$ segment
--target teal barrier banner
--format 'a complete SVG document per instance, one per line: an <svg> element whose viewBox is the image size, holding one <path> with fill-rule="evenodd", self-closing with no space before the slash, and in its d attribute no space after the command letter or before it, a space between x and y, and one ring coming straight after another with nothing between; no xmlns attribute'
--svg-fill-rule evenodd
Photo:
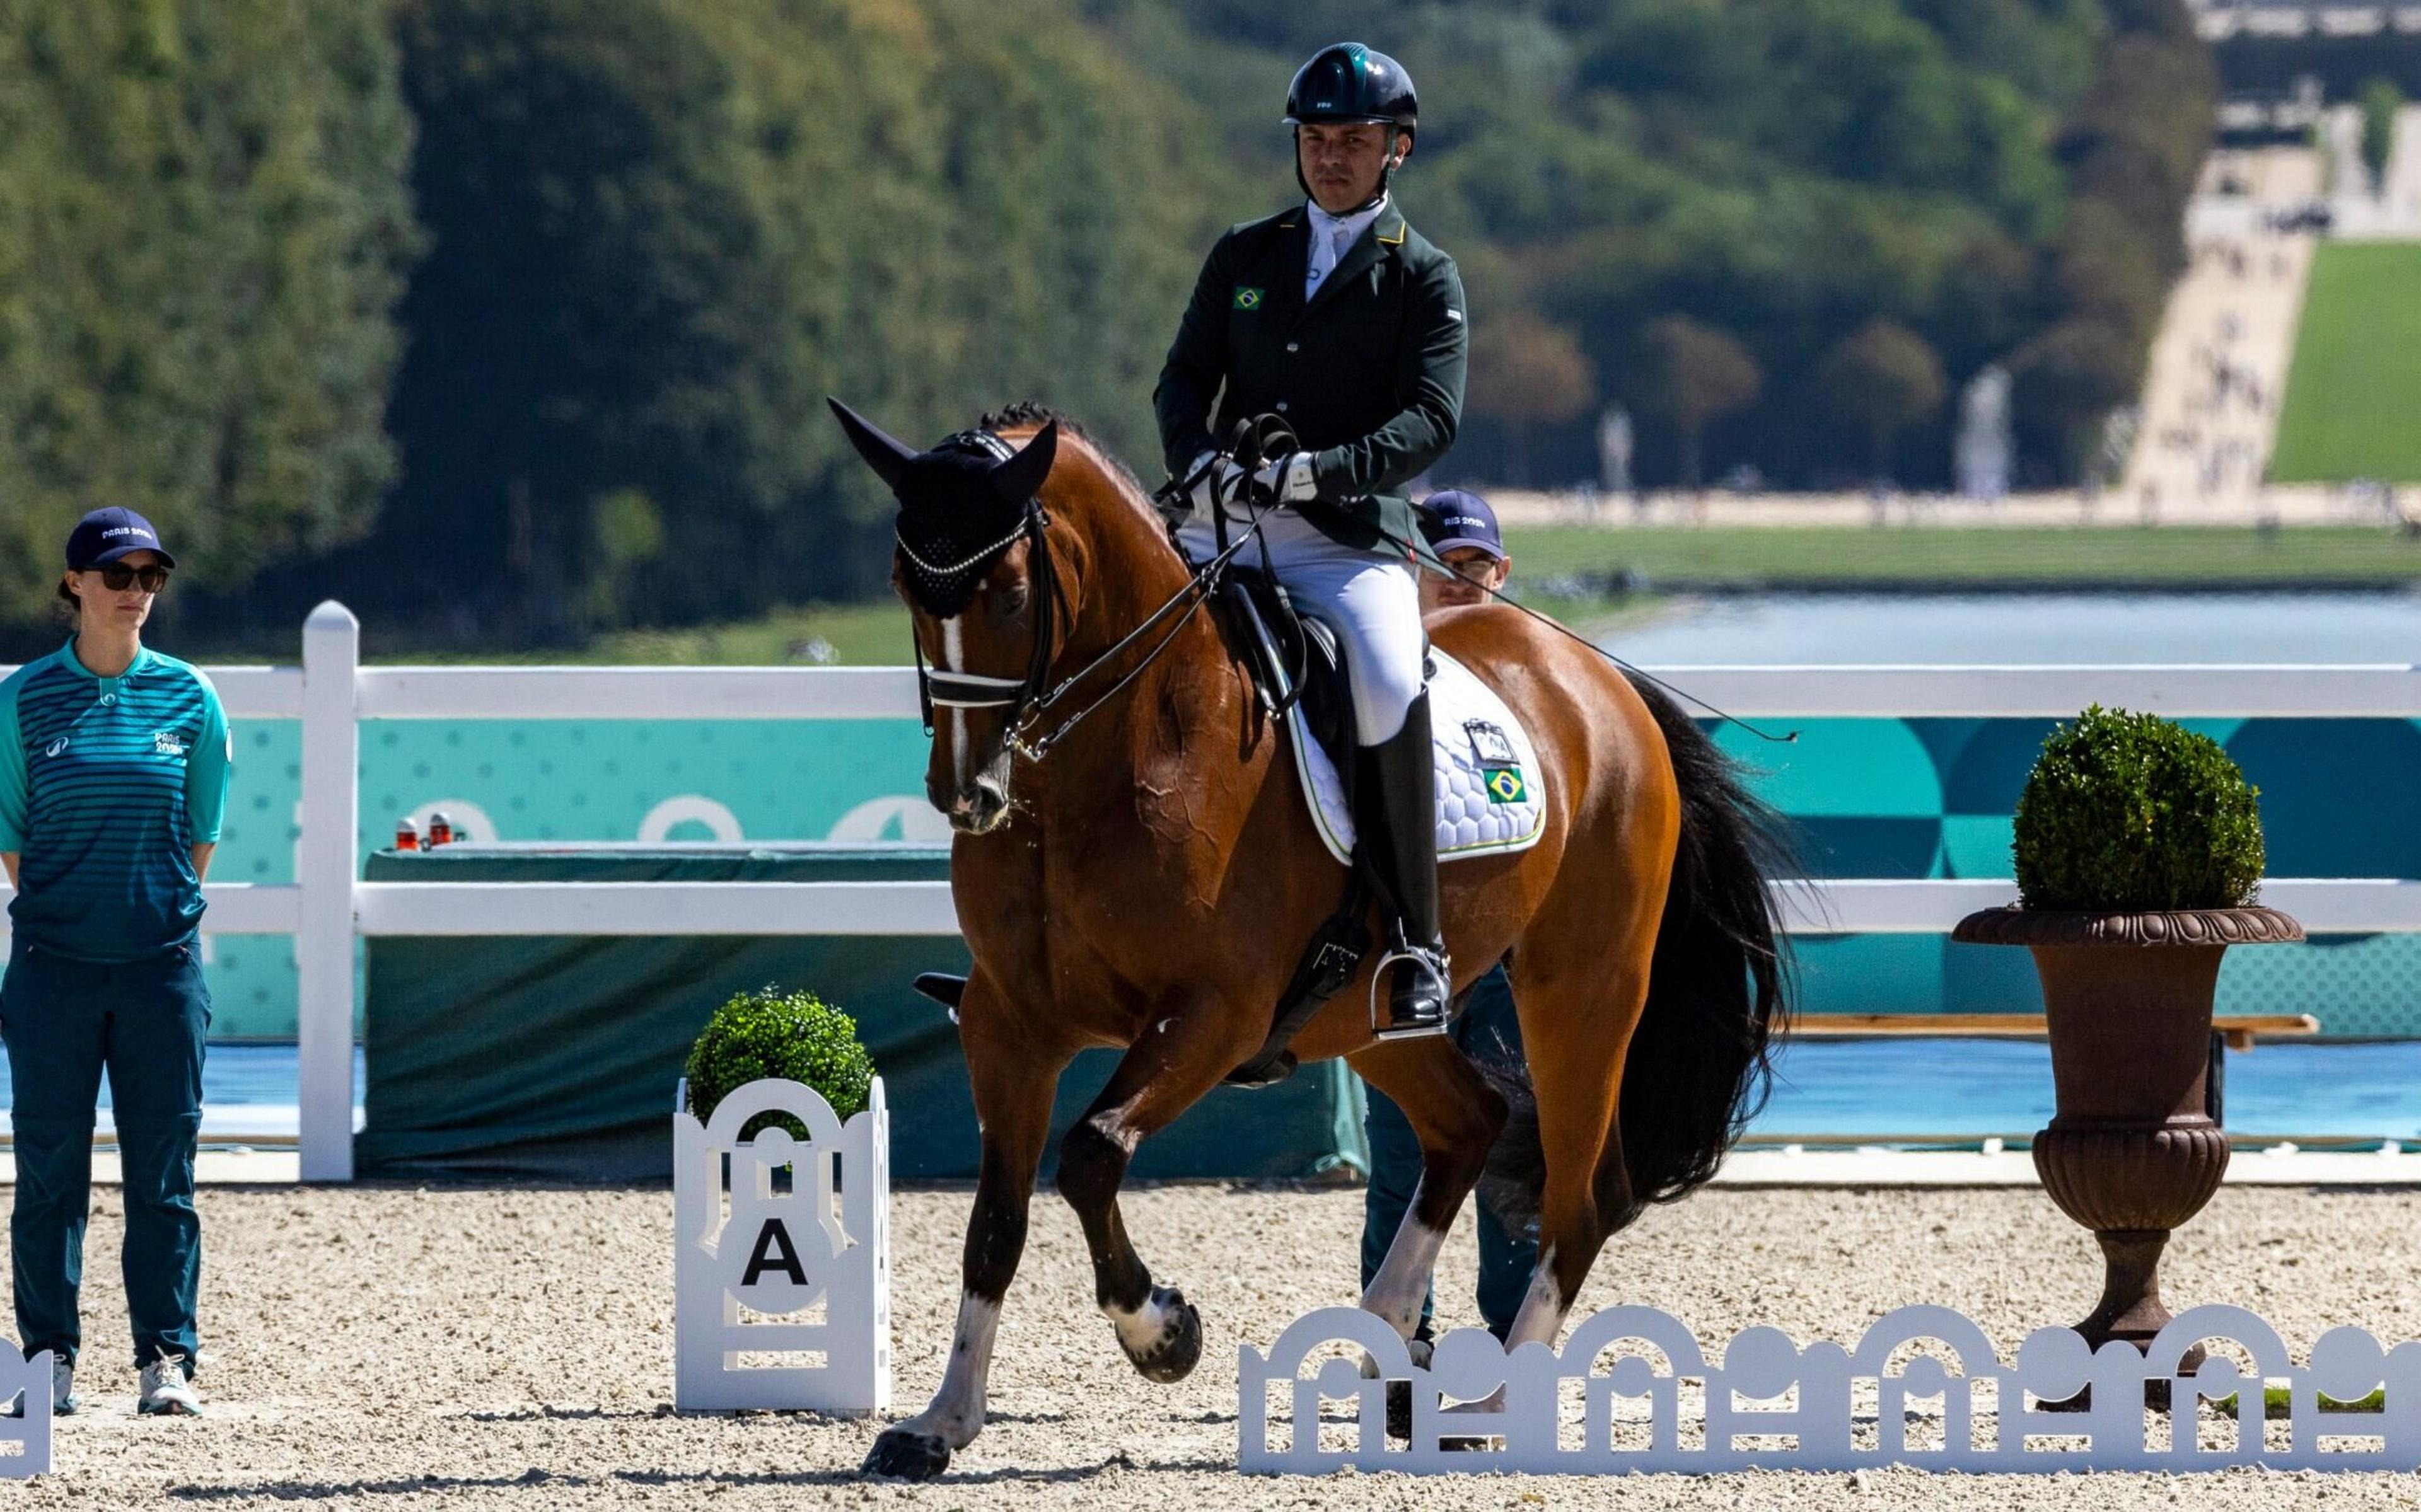
<svg viewBox="0 0 2421 1512"><path fill-rule="evenodd" d="M374 721L362 725L363 853L391 845L397 819L442 809L473 841L940 841L947 833L922 796L927 740L914 721ZM1718 739L1757 772L1756 786L1801 824L1806 869L1820 877L2008 877L2009 812L2050 721L1857 719L1807 721L1796 745L1765 744L1726 727ZM2273 876L2421 877L2421 725L2411 720L2187 721L2224 743L2259 787ZM2315 1013L2331 1036L2421 1036L2421 935L2327 936L2309 944L2230 952L2221 984L2222 1011ZM1807 1011L2031 1011L2039 1005L2023 952L1956 946L1935 936L1865 936L1801 941ZM290 721L240 722L235 789L214 876L227 881L290 881L299 784L299 726ZM290 943L277 937L226 937L209 941L220 1037L291 1038L296 1017Z"/></svg>

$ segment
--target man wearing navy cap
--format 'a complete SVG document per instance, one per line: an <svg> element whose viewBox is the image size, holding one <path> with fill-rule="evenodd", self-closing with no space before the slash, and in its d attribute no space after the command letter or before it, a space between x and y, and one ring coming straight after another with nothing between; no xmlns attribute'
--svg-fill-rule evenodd
<svg viewBox="0 0 2421 1512"><path fill-rule="evenodd" d="M1423 615L1488 601L1488 590L1502 589L1512 566L1492 507L1476 493L1453 489L1428 496L1416 510L1424 538L1453 576L1424 569L1419 578ZM1370 1161L1362 1246L1362 1279L1366 1288L1384 1258L1422 1175L1422 1157L1417 1138L1400 1108L1375 1088L1368 1088L1366 1133ZM1484 1323L1501 1339L1508 1334L1538 1259L1535 1243L1508 1233L1484 1202L1476 1205L1479 1262L1476 1299ZM1470 989L1450 1034L1475 1062L1496 1062L1521 1069L1522 1043L1509 980L1500 962ZM1434 1287L1423 1302L1415 1348L1431 1337Z"/></svg>
<svg viewBox="0 0 2421 1512"><path fill-rule="evenodd" d="M1449 577L1429 570L1421 575L1422 608L1425 616L1445 608L1486 602L1491 591L1501 590L1509 576L1512 559L1505 548L1493 508L1480 496L1463 490L1447 490L1430 495L1419 506L1418 518L1425 539L1453 575Z"/></svg>

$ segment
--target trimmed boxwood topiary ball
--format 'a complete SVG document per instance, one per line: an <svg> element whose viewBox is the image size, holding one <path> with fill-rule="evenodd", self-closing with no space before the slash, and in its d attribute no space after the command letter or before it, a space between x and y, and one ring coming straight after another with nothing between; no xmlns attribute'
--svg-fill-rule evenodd
<svg viewBox="0 0 2421 1512"><path fill-rule="evenodd" d="M2013 850L2016 875L2024 907L2036 910L2135 912L2236 907L2252 902L2263 872L2264 850L2256 789L2217 742L2158 716L2104 709L2096 705L2049 736L2016 806Z"/></svg>
<svg viewBox="0 0 2421 1512"><path fill-rule="evenodd" d="M776 1077L799 1082L818 1091L844 1121L867 1107L874 1069L851 1017L805 991L783 993L771 986L737 995L717 1009L696 1041L686 1064L688 1110L704 1123L726 1095L753 1081ZM807 1132L796 1118L767 1113L751 1120L740 1132L743 1140L777 1124L802 1139Z"/></svg>

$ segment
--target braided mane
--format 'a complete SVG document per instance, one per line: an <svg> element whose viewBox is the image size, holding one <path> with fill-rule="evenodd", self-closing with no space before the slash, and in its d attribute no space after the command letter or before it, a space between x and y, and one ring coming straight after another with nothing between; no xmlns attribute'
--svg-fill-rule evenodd
<svg viewBox="0 0 2421 1512"><path fill-rule="evenodd" d="M983 414L977 423L981 429L996 432L1014 428L1039 429L1055 421L1062 435L1079 438L1136 497L1148 500L1150 493L1132 469L1090 433L1080 420L1036 399L1021 399Z"/></svg>

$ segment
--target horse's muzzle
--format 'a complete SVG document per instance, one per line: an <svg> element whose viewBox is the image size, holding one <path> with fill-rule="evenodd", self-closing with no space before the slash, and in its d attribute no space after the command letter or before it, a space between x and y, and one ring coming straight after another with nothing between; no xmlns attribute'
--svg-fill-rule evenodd
<svg viewBox="0 0 2421 1512"><path fill-rule="evenodd" d="M1007 820L1010 807L1005 788L984 776L967 787L943 795L932 795L935 805L946 818L952 829L960 834L983 834L998 828Z"/></svg>

